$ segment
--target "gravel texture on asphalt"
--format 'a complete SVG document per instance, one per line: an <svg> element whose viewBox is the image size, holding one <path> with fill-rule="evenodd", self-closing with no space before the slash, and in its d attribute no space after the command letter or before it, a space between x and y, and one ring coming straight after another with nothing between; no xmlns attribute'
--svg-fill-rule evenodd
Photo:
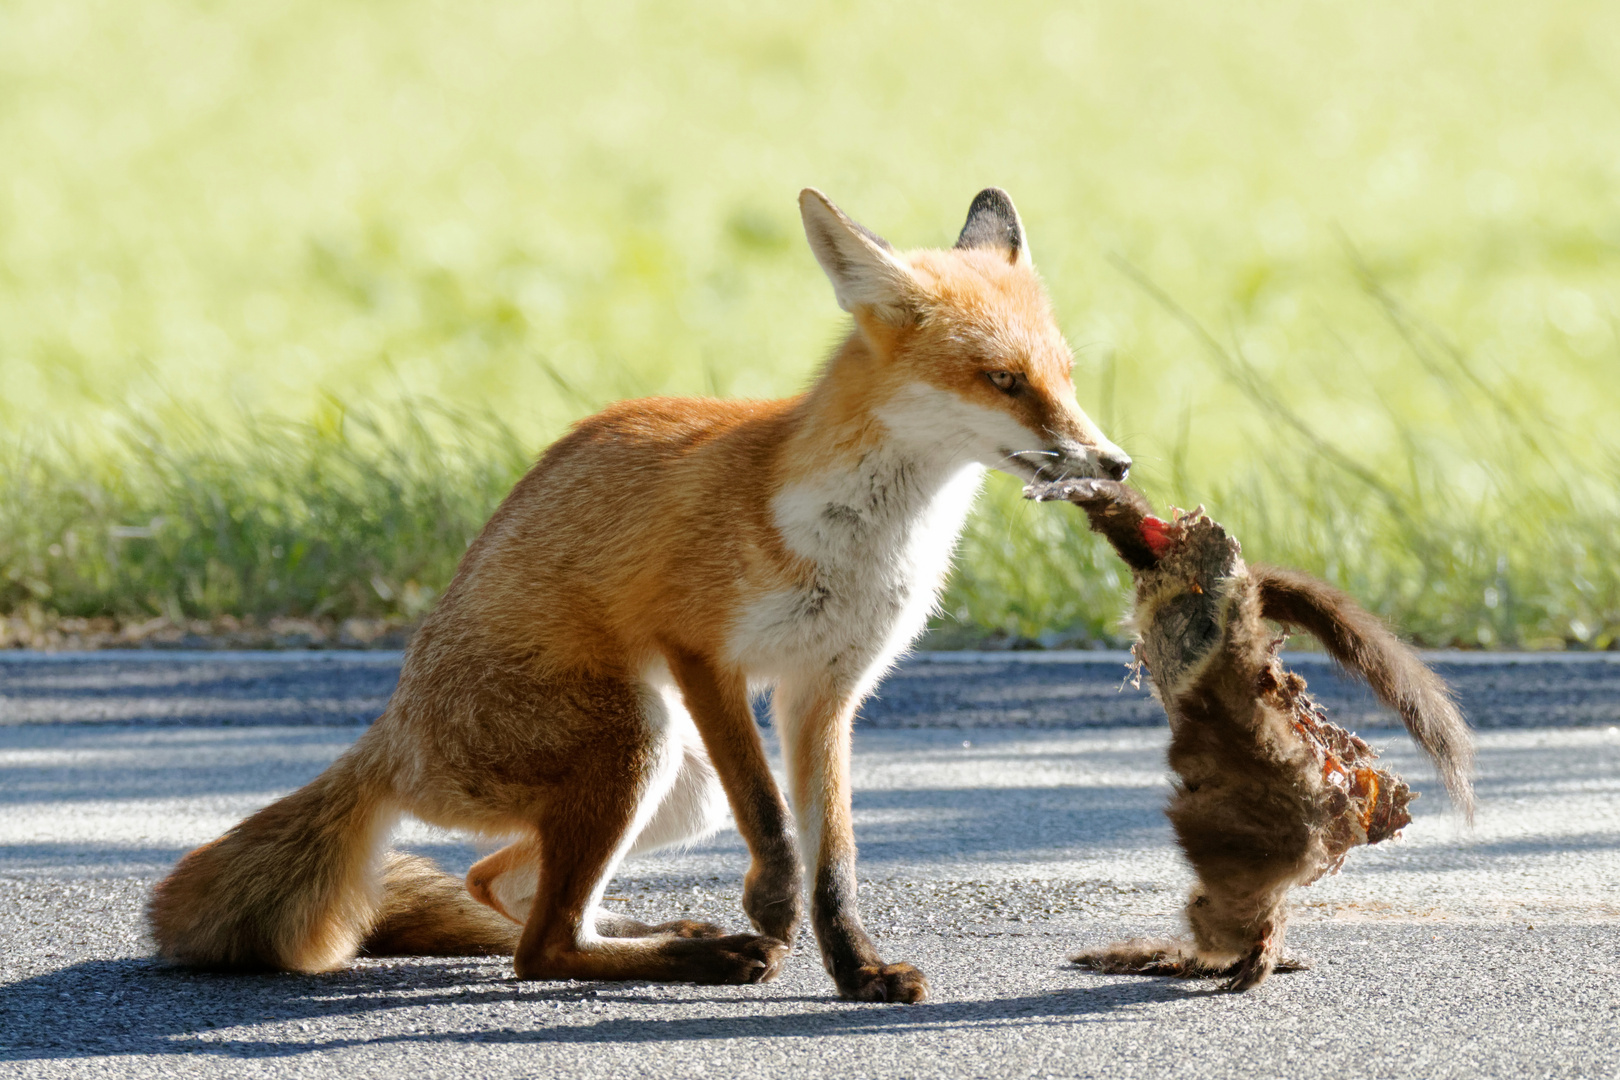
<svg viewBox="0 0 1620 1080"><path fill-rule="evenodd" d="M934 989L930 1001L913 1007L838 1002L807 939L777 983L752 988L514 982L508 960L362 960L328 976L222 976L176 970L153 959L140 913L153 882L186 850L314 775L359 734L349 720L293 715L304 667L326 681L303 700L343 702L386 693L395 672L387 658L3 662L5 706L55 697L62 709L0 726L0 1076L1620 1076L1620 726L1519 726L1480 733L1479 821L1471 831L1449 809L1423 759L1397 731L1379 732L1388 760L1425 794L1400 842L1354 852L1340 874L1296 894L1291 946L1315 962L1311 971L1278 976L1247 996L1214 993L1211 983L1134 977L1103 977L1072 968L1066 952L1132 934L1172 932L1188 879L1163 816L1165 731L1138 723L874 724L856 735L856 834L865 922L889 957L923 967ZM608 907L642 918L700 917L742 930L740 878L748 863L733 830L682 851L631 862L608 890ZM991 709L985 701L1079 700L1086 660L929 659L913 663L883 687L884 701L937 702L914 714L929 717ZM1602 662L1569 666L1573 690L1539 672L1542 665L1504 665L1492 675L1527 710L1549 693L1548 709L1620 698L1620 666ZM422 851L459 873L479 854L458 837L406 823L399 845ZM88 683L47 685L52 675L98 680L105 697L128 697L142 672L155 705L133 723L118 707L97 713ZM273 724L261 706L285 707Z"/></svg>

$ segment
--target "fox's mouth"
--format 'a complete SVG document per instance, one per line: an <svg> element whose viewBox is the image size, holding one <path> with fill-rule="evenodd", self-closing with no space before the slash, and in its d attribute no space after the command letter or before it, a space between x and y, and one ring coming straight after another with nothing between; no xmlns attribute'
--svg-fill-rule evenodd
<svg viewBox="0 0 1620 1080"><path fill-rule="evenodd" d="M1088 457L1077 462L1056 450L1028 450L1016 451L1000 446L997 451L1001 454L1002 471L1013 471L1006 467L1007 462L1018 467L1023 478L1037 482L1054 482L1084 478L1104 479L1098 468Z"/></svg>

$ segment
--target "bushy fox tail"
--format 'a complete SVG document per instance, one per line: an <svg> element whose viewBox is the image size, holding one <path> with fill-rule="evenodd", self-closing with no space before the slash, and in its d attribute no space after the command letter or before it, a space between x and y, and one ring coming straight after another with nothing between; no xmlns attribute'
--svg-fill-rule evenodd
<svg viewBox="0 0 1620 1080"><path fill-rule="evenodd" d="M186 855L155 891L147 915L162 956L189 966L231 970L273 969L312 972L334 969L352 956L373 921L380 896L376 870L381 847L399 814L386 787L369 781L357 746L306 786L250 816L220 838Z"/></svg>
<svg viewBox="0 0 1620 1080"><path fill-rule="evenodd" d="M513 951L518 928L470 899L463 886L421 859L381 851L401 812L388 785L369 764L361 742L309 784L242 821L222 837L186 855L156 889L148 908L148 919L162 956L185 965L205 969L327 971L340 966L359 952L453 955Z"/></svg>
<svg viewBox="0 0 1620 1080"><path fill-rule="evenodd" d="M1473 747L1471 734L1445 682L1404 645L1379 618L1359 606L1350 596L1307 575L1277 567L1251 566L1249 571L1259 586L1264 617L1297 627L1315 636L1341 668L1365 682L1380 700L1397 713L1412 736L1433 761L1454 803L1471 823L1474 806L1472 786Z"/></svg>
<svg viewBox="0 0 1620 1080"><path fill-rule="evenodd" d="M426 858L390 851L385 860L382 901L376 919L361 944L361 952L369 956L400 955L423 956L514 955L523 927L472 898L465 882L442 871Z"/></svg>

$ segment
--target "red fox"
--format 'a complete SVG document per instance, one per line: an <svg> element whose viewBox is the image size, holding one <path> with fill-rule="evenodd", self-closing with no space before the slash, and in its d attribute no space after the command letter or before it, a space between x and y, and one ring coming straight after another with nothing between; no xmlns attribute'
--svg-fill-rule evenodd
<svg viewBox="0 0 1620 1080"><path fill-rule="evenodd" d="M655 399L619 403L573 427L515 487L468 550L441 601L413 638L387 711L320 777L185 857L155 891L148 913L161 954L185 965L229 969L330 970L359 953L512 954L518 978L749 983L775 977L801 924L805 873L809 873L811 922L838 993L857 1000L921 1001L928 982L913 965L885 962L863 928L856 906L849 764L852 719L863 698L925 625L986 467L1025 478L1125 476L1131 462L1076 405L1069 348L1056 325L1012 201L998 188L979 193L953 249L898 252L810 188L799 199L807 241L854 325L806 392L782 401ZM728 805L752 855L741 902L756 934L685 921L652 926L598 912L604 888L625 855L691 840L718 829ZM442 827L518 839L472 869L466 889L423 860L384 852L391 827L405 812ZM750 705L750 690L767 686L787 768L793 812L774 781Z"/></svg>

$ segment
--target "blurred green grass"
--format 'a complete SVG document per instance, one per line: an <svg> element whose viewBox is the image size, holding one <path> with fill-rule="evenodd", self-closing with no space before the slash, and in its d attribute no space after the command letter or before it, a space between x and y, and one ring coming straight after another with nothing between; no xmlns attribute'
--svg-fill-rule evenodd
<svg viewBox="0 0 1620 1080"><path fill-rule="evenodd" d="M1156 500L1208 506L1259 557L1324 573L1431 644L1609 647L1620 630L1617 407L1620 403L1620 80L1606 44L1620 39L1620 10L1605 2L1138 5L679 5L671 3L144 3L14 0L0 11L0 609L33 605L72 614L412 614L442 585L463 544L526 458L577 417L614 398L651 393L786 394L800 387L839 331L841 317L799 234L793 195L813 183L899 246L948 243L979 186L1012 191L1076 354L1080 402L1138 461L1136 477ZM1059 642L1117 637L1123 576L1062 508L1028 506L996 478L970 527L945 606L945 626Z"/></svg>

